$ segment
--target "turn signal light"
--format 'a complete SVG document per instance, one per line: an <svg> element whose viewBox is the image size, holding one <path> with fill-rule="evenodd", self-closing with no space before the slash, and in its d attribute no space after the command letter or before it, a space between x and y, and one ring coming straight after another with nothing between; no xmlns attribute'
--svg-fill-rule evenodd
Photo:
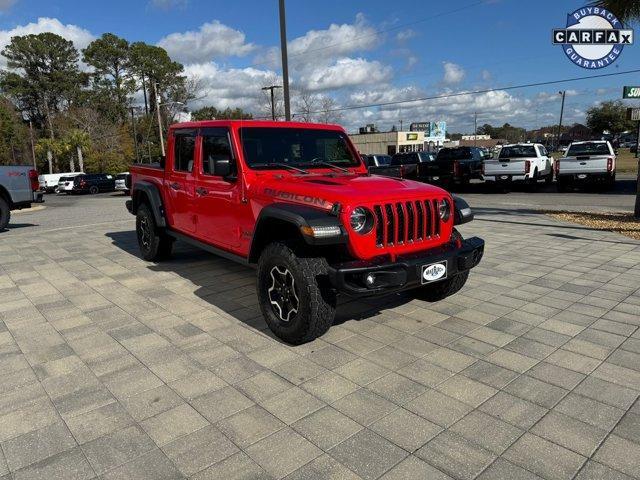
<svg viewBox="0 0 640 480"><path fill-rule="evenodd" d="M611 157L610 156L607 160L607 172L612 172L613 170L613 158Z"/></svg>
<svg viewBox="0 0 640 480"><path fill-rule="evenodd" d="M526 160L525 163L525 174L526 174L530 173L531 167L531 162L528 160Z"/></svg>

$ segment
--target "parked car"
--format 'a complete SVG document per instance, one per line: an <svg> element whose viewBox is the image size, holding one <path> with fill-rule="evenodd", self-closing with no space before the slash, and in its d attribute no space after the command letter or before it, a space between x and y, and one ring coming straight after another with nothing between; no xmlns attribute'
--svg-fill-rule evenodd
<svg viewBox="0 0 640 480"><path fill-rule="evenodd" d="M100 192L113 192L115 189L115 179L113 175L107 174L84 174L74 177L72 193L85 193L96 194Z"/></svg>
<svg viewBox="0 0 640 480"><path fill-rule="evenodd" d="M60 177L56 191L58 193L69 194L73 191L74 180L76 176L85 174L83 172L78 172L70 174Z"/></svg>
<svg viewBox="0 0 640 480"><path fill-rule="evenodd" d="M46 193L51 193L56 191L61 177L73 175L73 172L62 172L64 173L45 174L39 175L38 179L39 183L39 189Z"/></svg>
<svg viewBox="0 0 640 480"><path fill-rule="evenodd" d="M38 192L39 188L38 174L36 170L28 166L0 166L0 231L4 230L7 226L10 220L10 212L14 210L18 210L31 207L32 203L42 203L42 193Z"/></svg>
<svg viewBox="0 0 640 480"><path fill-rule="evenodd" d="M136 216L136 234L143 259L153 262L170 254L175 238L244 264L257 264L257 297L266 323L279 338L293 344L308 342L325 333L334 321L337 293L361 297L407 290L424 299L439 300L457 292L466 282L470 269L480 263L485 241L476 237L464 240L454 227L474 218L469 205L440 188L413 181L370 175L345 131L340 126L302 123L221 120L182 123L169 126L167 160L157 165L132 165L132 198L126 202L128 210Z"/></svg>
<svg viewBox="0 0 640 480"><path fill-rule="evenodd" d="M376 154L369 155L361 155L362 158L367 167L370 174L374 174L391 177L401 177L402 175L401 167L391 164L392 157L388 155Z"/></svg>
<svg viewBox="0 0 640 480"><path fill-rule="evenodd" d="M482 179L482 166L484 159L484 155L479 147L466 147L462 147L444 148L440 149L434 161L424 164L421 168L420 179L426 182L440 184L447 186L451 186L457 184L467 184L473 179Z"/></svg>
<svg viewBox="0 0 640 480"><path fill-rule="evenodd" d="M130 176L131 176L130 172L125 172L118 174L115 178L115 191L124 191L125 195L129 195L130 191Z"/></svg>
<svg viewBox="0 0 640 480"><path fill-rule="evenodd" d="M397 153L392 156L392 165L401 167L401 177L415 180L418 179L419 173L419 165L423 163L430 162L435 159L435 154L427 152L422 151L418 152L407 152Z"/></svg>
<svg viewBox="0 0 640 480"><path fill-rule="evenodd" d="M609 141L603 140L587 141L574 142L570 144L565 155L555 161L557 185L558 191L564 191L581 184L589 183L602 185L606 188L614 188L616 172L616 153Z"/></svg>
<svg viewBox="0 0 640 480"><path fill-rule="evenodd" d="M525 182L535 187L539 180L543 179L548 183L553 182L553 159L542 144L521 143L517 144L504 145L497 159L485 159L483 169L483 177L485 181L500 185L507 189L512 182Z"/></svg>

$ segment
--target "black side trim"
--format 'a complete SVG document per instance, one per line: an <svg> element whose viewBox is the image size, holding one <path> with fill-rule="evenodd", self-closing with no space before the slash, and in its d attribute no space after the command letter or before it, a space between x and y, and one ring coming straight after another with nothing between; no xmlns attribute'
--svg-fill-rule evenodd
<svg viewBox="0 0 640 480"><path fill-rule="evenodd" d="M453 196L455 207L454 225L458 225L468 223L474 219L474 215L472 210L465 200L457 196Z"/></svg>
<svg viewBox="0 0 640 480"><path fill-rule="evenodd" d="M246 258L218 248L206 243L184 234L168 229L167 228L166 233L175 239L183 241L195 247L243 265L249 265L248 259Z"/></svg>
<svg viewBox="0 0 640 480"><path fill-rule="evenodd" d="M297 232L300 232L300 227L306 226L313 227L320 227L335 226L339 227L341 231L341 235L327 238L316 238L303 235L305 242L310 245L334 245L347 243L347 233L338 218L327 211L303 205L299 205L286 203L273 203L262 209L256 222L256 226L253 235L249 258L249 262L256 262L259 256L260 249L265 245L265 238L269 238L268 228L271 220L277 220L291 225L295 227Z"/></svg>
<svg viewBox="0 0 640 480"><path fill-rule="evenodd" d="M138 192L144 193L149 202L156 221L156 225L162 227L166 227L166 222L164 214L164 210L160 193L156 185L150 182L145 181L141 181L133 185L132 196L132 203L130 212L135 215L137 211L140 201L140 196Z"/></svg>

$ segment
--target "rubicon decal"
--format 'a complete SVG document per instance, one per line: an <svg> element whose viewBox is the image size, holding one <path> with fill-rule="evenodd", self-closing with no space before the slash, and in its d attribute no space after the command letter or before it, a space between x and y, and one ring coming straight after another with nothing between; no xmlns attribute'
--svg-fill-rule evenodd
<svg viewBox="0 0 640 480"><path fill-rule="evenodd" d="M323 199L316 197L308 195L302 195L290 192L268 188L264 188L264 192L266 195L298 203L313 205L325 208L328 208L332 206L332 203L328 202Z"/></svg>
<svg viewBox="0 0 640 480"><path fill-rule="evenodd" d="M575 64L586 69L596 69L603 68L615 62L620 55L624 46L633 44L633 29L625 29L613 12L600 7L591 6L578 9L567 15L567 21L566 28L553 30L553 44L561 45L568 58Z"/></svg>

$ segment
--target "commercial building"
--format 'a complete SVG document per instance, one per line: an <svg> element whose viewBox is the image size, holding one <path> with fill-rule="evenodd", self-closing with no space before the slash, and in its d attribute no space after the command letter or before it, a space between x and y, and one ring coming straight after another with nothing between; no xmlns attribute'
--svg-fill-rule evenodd
<svg viewBox="0 0 640 480"><path fill-rule="evenodd" d="M364 133L352 134L348 136L361 154L387 154L392 155L399 152L412 152L424 150L425 142L425 136L424 132L414 131L393 131L389 132Z"/></svg>

